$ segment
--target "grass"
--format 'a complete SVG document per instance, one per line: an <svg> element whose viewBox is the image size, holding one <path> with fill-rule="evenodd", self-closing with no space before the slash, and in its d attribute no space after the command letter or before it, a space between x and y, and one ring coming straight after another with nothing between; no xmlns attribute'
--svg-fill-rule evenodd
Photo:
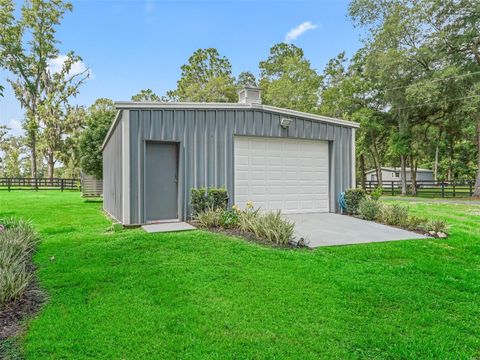
<svg viewBox="0 0 480 360"><path fill-rule="evenodd" d="M50 298L39 315L28 323L28 332L18 340L26 359L253 359L383 358L398 359L470 359L480 357L480 207L468 205L409 203L413 214L446 219L451 226L449 239L418 240L301 250L273 249L234 238L202 231L164 234L148 234L139 229L111 232L109 221L102 215L100 202L82 200L78 193L16 191L0 194L0 217L13 215L31 218L43 238L35 259L41 284Z"/></svg>

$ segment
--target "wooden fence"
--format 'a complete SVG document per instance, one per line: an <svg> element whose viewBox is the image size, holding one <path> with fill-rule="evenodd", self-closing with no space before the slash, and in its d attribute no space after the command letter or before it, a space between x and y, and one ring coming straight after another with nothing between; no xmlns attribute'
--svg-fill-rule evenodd
<svg viewBox="0 0 480 360"><path fill-rule="evenodd" d="M80 179L71 179L55 178L51 179L47 178L0 178L0 190L7 190L7 191L23 189L28 189L37 191L40 190L58 190L62 191L67 190L75 190L79 191L81 187L80 184Z"/></svg>
<svg viewBox="0 0 480 360"><path fill-rule="evenodd" d="M474 190L475 180L461 180L447 181L425 180L418 180L416 188L416 196L427 197L438 197L442 198L457 197L472 197ZM385 195L391 195L393 196L401 194L401 181L383 181L383 193ZM379 186L379 181L366 181L366 190L368 194ZM408 193L412 195L412 185L411 181L407 181ZM360 181L356 186L361 187Z"/></svg>

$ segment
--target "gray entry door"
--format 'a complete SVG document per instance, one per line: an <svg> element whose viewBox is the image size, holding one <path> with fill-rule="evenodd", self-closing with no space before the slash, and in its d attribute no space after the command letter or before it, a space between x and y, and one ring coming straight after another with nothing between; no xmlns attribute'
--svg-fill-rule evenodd
<svg viewBox="0 0 480 360"><path fill-rule="evenodd" d="M145 220L148 222L161 220L178 219L178 146L174 143L168 143L146 142L145 170L145 192L144 196L145 206Z"/></svg>

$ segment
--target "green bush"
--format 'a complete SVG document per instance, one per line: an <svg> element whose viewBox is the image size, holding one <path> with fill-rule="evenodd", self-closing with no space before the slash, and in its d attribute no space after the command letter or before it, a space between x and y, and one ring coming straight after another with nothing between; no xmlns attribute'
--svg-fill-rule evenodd
<svg viewBox="0 0 480 360"><path fill-rule="evenodd" d="M411 216L408 218L407 227L408 229L414 231L420 231L425 230L425 227L427 223L427 219L420 217L415 216Z"/></svg>
<svg viewBox="0 0 480 360"><path fill-rule="evenodd" d="M191 190L191 198L190 202L192 209L192 215L195 216L201 212L205 211L207 208L207 191L205 188L201 188L197 189L193 188Z"/></svg>
<svg viewBox="0 0 480 360"><path fill-rule="evenodd" d="M239 219L238 225L240 230L246 232L253 232L253 225L259 215L259 209L256 209L252 207L247 207L245 210L241 211L237 210L238 214L238 221Z"/></svg>
<svg viewBox="0 0 480 360"><path fill-rule="evenodd" d="M436 233L442 233L447 234L448 232L448 224L443 220L431 220L427 222L425 226L425 230L429 232L432 231Z"/></svg>
<svg viewBox="0 0 480 360"><path fill-rule="evenodd" d="M222 188L201 188L197 189L193 188L191 190L191 198L190 202L192 209L192 215L194 216L209 209L226 209L228 202L228 193L226 189Z"/></svg>
<svg viewBox="0 0 480 360"><path fill-rule="evenodd" d="M347 210L348 213L353 214L358 214L358 208L361 201L363 199L366 197L366 192L362 189L348 189L345 193L345 199Z"/></svg>
<svg viewBox="0 0 480 360"><path fill-rule="evenodd" d="M364 219L369 220L371 221L376 219L379 213L380 209L380 205L377 201L367 197L365 197L365 198L361 200L358 208L358 212L360 216Z"/></svg>
<svg viewBox="0 0 480 360"><path fill-rule="evenodd" d="M222 221L222 215L223 211L219 209L207 209L207 210L199 212L196 216L195 218L199 223L202 227L209 228L213 228L218 227L221 225Z"/></svg>
<svg viewBox="0 0 480 360"><path fill-rule="evenodd" d="M0 307L11 301L16 299L22 295L31 280L33 275L30 268L29 264L32 254L36 248L38 240L38 236L30 222L13 218L0 219L1 228L0 233Z"/></svg>
<svg viewBox="0 0 480 360"><path fill-rule="evenodd" d="M259 214L255 217L253 219L250 224L250 230L254 233L257 238L276 244L286 245L293 239L294 231L294 223L287 220L282 217L280 211L268 212L264 214Z"/></svg>
<svg viewBox="0 0 480 360"><path fill-rule="evenodd" d="M226 189L224 188L209 188L208 191L207 200L208 206L214 209L226 209L228 204L228 193Z"/></svg>
<svg viewBox="0 0 480 360"><path fill-rule="evenodd" d="M378 186L371 192L370 196L374 201L378 201L383 194L383 188L382 186Z"/></svg>
<svg viewBox="0 0 480 360"><path fill-rule="evenodd" d="M228 210L224 210L222 213L221 218L221 226L225 228L234 228L238 227L239 223L239 215L237 211L232 209Z"/></svg>
<svg viewBox="0 0 480 360"><path fill-rule="evenodd" d="M407 227L408 223L408 213L409 211L407 207L400 204L394 203L390 205L385 204L381 206L378 217L379 221L389 225L403 227Z"/></svg>

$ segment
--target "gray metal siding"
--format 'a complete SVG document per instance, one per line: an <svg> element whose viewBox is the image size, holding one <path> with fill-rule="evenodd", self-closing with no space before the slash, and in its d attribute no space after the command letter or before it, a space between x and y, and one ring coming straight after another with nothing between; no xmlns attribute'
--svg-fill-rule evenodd
<svg viewBox="0 0 480 360"><path fill-rule="evenodd" d="M103 205L105 211L118 220L122 221L123 210L122 205L123 196L122 183L122 127L120 121L116 126L111 135L103 150L103 193L104 201Z"/></svg>
<svg viewBox="0 0 480 360"><path fill-rule="evenodd" d="M182 218L188 218L190 214L190 188L214 186L227 188L232 202L234 195L234 168L233 159L234 135L286 137L293 138L326 140L331 141L331 158L330 207L332 211L338 211L337 197L340 192L350 187L351 181L351 128L345 126L322 123L314 120L297 117L290 117L293 121L289 128L283 129L280 125L281 116L276 113L263 110L229 110L221 109L217 110L141 109L130 109L130 126L131 156L130 161L131 175L131 224L144 223L144 157L146 140L169 141L176 141L180 143L179 162L179 187L180 205L179 212Z"/></svg>

